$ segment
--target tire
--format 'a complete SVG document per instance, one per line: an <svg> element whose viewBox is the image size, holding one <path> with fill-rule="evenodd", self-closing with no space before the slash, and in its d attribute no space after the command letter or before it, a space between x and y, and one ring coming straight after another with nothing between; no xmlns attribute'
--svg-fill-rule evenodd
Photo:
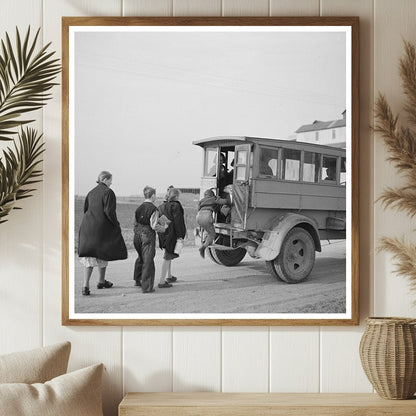
<svg viewBox="0 0 416 416"><path fill-rule="evenodd" d="M212 248L211 253L213 257L217 263L229 267L234 266L242 261L246 254L246 250L242 248L238 248L230 250L218 250Z"/></svg>
<svg viewBox="0 0 416 416"><path fill-rule="evenodd" d="M209 246L206 250L206 253L211 260L215 263L220 265L221 263L215 258L211 248Z"/></svg>
<svg viewBox="0 0 416 416"><path fill-rule="evenodd" d="M288 283L299 283L305 280L309 275L313 268L315 260L315 244L313 239L309 232L304 229L299 227L295 227L289 231L284 240L279 255L272 261L266 262L269 270L276 277Z"/></svg>
<svg viewBox="0 0 416 416"><path fill-rule="evenodd" d="M282 280L278 274L277 275L276 269L274 265L274 261L266 261L266 268L269 273L277 279L281 281L283 281Z"/></svg>

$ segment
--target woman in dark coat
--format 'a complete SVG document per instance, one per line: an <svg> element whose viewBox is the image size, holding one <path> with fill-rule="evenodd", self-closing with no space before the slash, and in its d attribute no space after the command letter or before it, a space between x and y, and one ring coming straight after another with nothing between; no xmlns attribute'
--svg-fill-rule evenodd
<svg viewBox="0 0 416 416"><path fill-rule="evenodd" d="M87 194L84 205L84 215L80 226L79 235L78 253L82 263L85 267L84 272L84 281L82 295L90 295L89 282L94 267L97 266L99 271L99 281L97 285L97 289L108 288L114 286L112 282L105 280L105 274L108 261L127 259L127 251L125 243L121 233L121 229L116 214L116 198L114 193L110 188L112 181L112 176L110 172L102 171L99 175L97 181L98 185Z"/></svg>
<svg viewBox="0 0 416 416"><path fill-rule="evenodd" d="M176 278L172 276L171 269L171 261L180 255L174 251L177 244L182 244L186 234L186 229L184 217L184 209L179 201L180 191L176 188L172 188L168 191L167 200L163 204L159 206L159 215L167 217L170 222L167 229L163 234L159 233L159 243L161 248L164 249L164 254L160 280L158 286L160 288L164 288L171 287L172 282L176 281Z"/></svg>

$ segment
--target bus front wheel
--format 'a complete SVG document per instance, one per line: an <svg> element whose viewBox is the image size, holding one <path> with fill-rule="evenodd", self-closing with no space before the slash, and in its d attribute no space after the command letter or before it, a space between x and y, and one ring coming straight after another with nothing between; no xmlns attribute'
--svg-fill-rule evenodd
<svg viewBox="0 0 416 416"><path fill-rule="evenodd" d="M313 239L309 232L304 229L299 227L295 227L289 231L284 240L279 254L276 258L268 263L268 268L275 276L288 283L298 283L304 281L309 275L313 268L315 260L315 244Z"/></svg>

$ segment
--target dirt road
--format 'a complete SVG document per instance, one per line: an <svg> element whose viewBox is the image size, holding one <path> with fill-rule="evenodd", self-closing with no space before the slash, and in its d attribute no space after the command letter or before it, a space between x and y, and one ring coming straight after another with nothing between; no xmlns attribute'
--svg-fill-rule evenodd
<svg viewBox="0 0 416 416"><path fill-rule="evenodd" d="M172 262L172 273L179 278L172 288L158 290L157 285L163 255L158 249L155 261L156 269L155 294L142 294L140 287L134 287L133 270L136 255L135 251L130 251L128 260L109 263L106 278L114 283L114 288L96 290L97 273L95 269L91 281L91 296L81 296L83 270L77 258L75 262L75 312L80 313L340 313L345 312L345 240L324 245L322 252L318 253L313 271L306 281L299 284L288 284L268 275L264 261L254 260L247 255L237 267L226 267L218 265L207 258L203 260L195 247L186 247L180 257Z"/></svg>

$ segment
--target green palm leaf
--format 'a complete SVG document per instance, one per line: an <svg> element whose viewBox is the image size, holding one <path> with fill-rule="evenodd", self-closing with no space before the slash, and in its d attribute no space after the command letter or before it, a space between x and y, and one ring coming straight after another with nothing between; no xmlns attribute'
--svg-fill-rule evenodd
<svg viewBox="0 0 416 416"><path fill-rule="evenodd" d="M48 91L55 85L53 81L62 69L57 59L52 59L54 52L48 52L50 42L35 54L36 43L39 37L39 29L32 40L29 27L22 43L19 31L16 27L16 42L14 48L7 32L4 41L0 41L0 141L11 140L10 136L17 133L13 129L33 121L19 118L22 114L39 109L52 97Z"/></svg>
<svg viewBox="0 0 416 416"><path fill-rule="evenodd" d="M38 166L42 161L41 157L44 150L44 144L42 141L42 135L39 135L35 129L27 128L18 133L18 146L15 142L14 149L8 148L3 151L3 159L0 159L0 223L5 222L5 217L10 213L12 209L20 209L15 205L18 200L30 197L35 189L32 186L33 184L41 182L41 178L42 173Z"/></svg>
<svg viewBox="0 0 416 416"><path fill-rule="evenodd" d="M61 69L57 59L52 59L54 52L48 52L49 43L36 53L36 44L39 37L39 29L31 40L29 26L23 41L16 27L16 42L14 48L7 32L4 40L0 40L0 141L13 140L14 148L7 147L0 155L0 223L7 221L7 217L13 209L21 209L16 205L17 201L30 197L35 190L33 185L41 182L42 172L41 165L44 146L41 135L31 128L22 129L22 125L35 121L20 117L26 113L42 108L52 96L50 90L55 85L54 80ZM21 126L20 134L15 130ZM18 134L17 141L12 139Z"/></svg>

